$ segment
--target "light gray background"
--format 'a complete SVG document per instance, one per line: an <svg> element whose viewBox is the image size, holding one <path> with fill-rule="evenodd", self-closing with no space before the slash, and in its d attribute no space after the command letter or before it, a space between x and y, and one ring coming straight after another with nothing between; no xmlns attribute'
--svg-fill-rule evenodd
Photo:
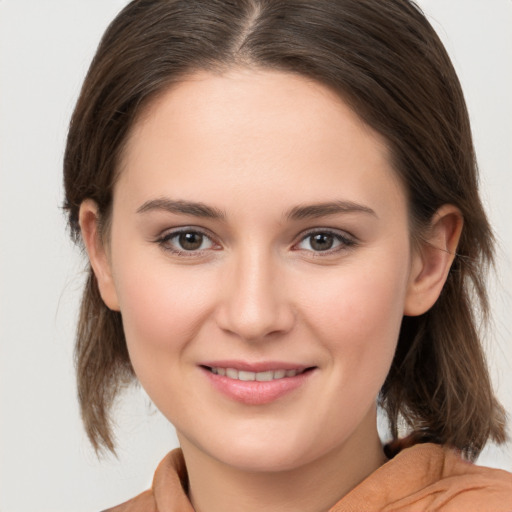
<svg viewBox="0 0 512 512"><path fill-rule="evenodd" d="M96 511L121 502L146 488L159 459L177 443L173 430L150 405L141 391L130 392L119 408L118 424L119 459L110 458L99 462L88 445L80 423L76 402L72 360L73 340L79 293L83 277L84 259L67 239L64 217L59 208L62 201L61 164L67 124L88 64L103 31L125 0L0 0L0 407L0 512ZM508 0L422 0L421 4L450 51L467 95L482 175L483 195L500 241L499 277L493 285L495 326L489 340L493 375L500 397L512 412L511 294L512 284L512 137L512 2ZM512 449L509 445L503 449L487 448L479 462L512 470Z"/></svg>

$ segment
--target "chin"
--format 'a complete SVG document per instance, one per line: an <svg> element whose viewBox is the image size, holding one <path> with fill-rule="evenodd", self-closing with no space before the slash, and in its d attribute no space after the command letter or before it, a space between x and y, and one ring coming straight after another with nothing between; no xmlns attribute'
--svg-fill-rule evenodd
<svg viewBox="0 0 512 512"><path fill-rule="evenodd" d="M304 460L304 455L295 450L291 453L280 450L262 449L251 449L247 450L239 449L222 454L222 459L217 459L221 462L241 471L263 473L291 471L312 461L310 460Z"/></svg>
<svg viewBox="0 0 512 512"><path fill-rule="evenodd" d="M292 439L289 434L286 439L271 434L262 437L250 436L243 438L233 438L228 441L220 442L217 446L213 445L202 447L202 450L221 463L241 471L266 473L291 471L308 464L321 457L333 447L319 447L318 441L310 443L305 439ZM307 449L308 443L314 449Z"/></svg>

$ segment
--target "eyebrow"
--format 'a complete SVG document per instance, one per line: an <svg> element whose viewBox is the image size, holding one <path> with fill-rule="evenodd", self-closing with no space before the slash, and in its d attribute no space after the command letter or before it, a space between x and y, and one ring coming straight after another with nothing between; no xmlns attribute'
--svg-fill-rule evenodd
<svg viewBox="0 0 512 512"><path fill-rule="evenodd" d="M286 217L291 220L298 220L311 219L343 213L363 213L371 215L378 218L376 212L372 209L363 205L349 201L334 201L332 202L320 203L294 207L287 213Z"/></svg>
<svg viewBox="0 0 512 512"><path fill-rule="evenodd" d="M166 198L159 198L157 199L147 201L137 209L137 213L146 213L152 211L163 211L171 213L185 214L197 217L217 219L225 219L226 215L223 211L200 202L195 202L179 200L173 200Z"/></svg>
<svg viewBox="0 0 512 512"><path fill-rule="evenodd" d="M226 215L222 210L212 207L200 202L196 202L180 200L174 200L167 198L160 198L147 201L137 209L137 213L145 213L153 211L163 211L171 213L185 214L196 217L225 220ZM311 219L343 213L363 213L378 217L374 210L366 206L349 201L341 201L336 201L297 206L288 211L284 216L290 220L298 220Z"/></svg>

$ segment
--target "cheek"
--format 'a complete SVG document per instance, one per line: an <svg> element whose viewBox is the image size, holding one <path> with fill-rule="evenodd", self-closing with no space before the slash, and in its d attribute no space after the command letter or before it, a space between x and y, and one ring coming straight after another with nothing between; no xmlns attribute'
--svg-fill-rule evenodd
<svg viewBox="0 0 512 512"><path fill-rule="evenodd" d="M148 375L154 375L155 380L165 358L167 365L179 364L182 351L196 335L207 312L210 299L207 292L213 288L209 284L207 275L191 278L191 272L198 272L190 267L182 269L175 269L160 257L153 261L144 260L144 265L139 264L135 256L125 260L117 267L118 271L115 277L127 346L135 372L143 384Z"/></svg>
<svg viewBox="0 0 512 512"><path fill-rule="evenodd" d="M308 324L332 355L333 364L343 368L342 372L346 380L351 376L357 376L357 382L365 382L379 389L388 372L395 351L404 309L405 296L407 285L407 261L402 257L390 255L386 257L372 259L367 262L361 261L357 265L338 271L323 282L317 280L314 288L303 295L306 302L303 308Z"/></svg>

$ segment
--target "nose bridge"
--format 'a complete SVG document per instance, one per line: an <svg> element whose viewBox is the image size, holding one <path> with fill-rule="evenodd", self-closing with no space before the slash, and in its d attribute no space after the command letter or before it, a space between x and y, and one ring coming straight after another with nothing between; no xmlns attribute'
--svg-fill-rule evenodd
<svg viewBox="0 0 512 512"><path fill-rule="evenodd" d="M268 248L247 247L234 256L227 271L224 299L221 305L219 315L219 324L223 329L231 332L246 340L254 340L263 339L269 335L286 332L292 327L294 320L293 310L287 296L283 281L283 276L278 259Z"/></svg>

